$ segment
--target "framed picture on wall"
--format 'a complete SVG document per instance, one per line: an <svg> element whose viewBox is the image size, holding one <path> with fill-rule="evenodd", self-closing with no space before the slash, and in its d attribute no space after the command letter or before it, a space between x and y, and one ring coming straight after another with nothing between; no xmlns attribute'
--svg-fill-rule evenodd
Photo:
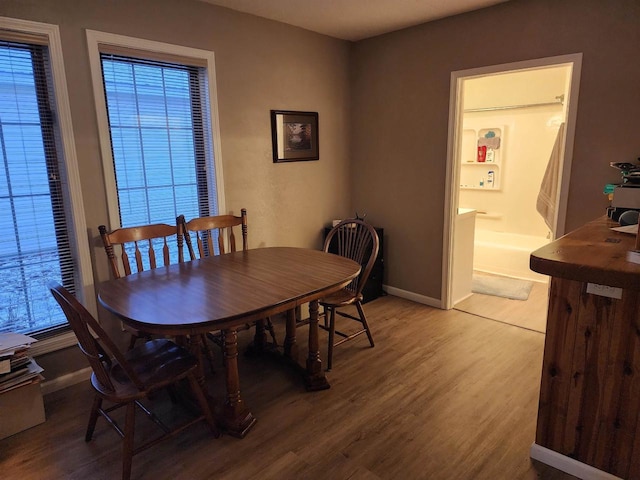
<svg viewBox="0 0 640 480"><path fill-rule="evenodd" d="M273 156L274 163L297 161L319 160L318 126L318 112L312 112L271 110L271 121Z"/></svg>

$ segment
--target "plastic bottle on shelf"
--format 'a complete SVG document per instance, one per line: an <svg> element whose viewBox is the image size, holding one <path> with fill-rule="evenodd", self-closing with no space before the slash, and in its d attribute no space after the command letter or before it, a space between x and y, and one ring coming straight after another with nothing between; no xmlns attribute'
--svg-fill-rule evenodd
<svg viewBox="0 0 640 480"><path fill-rule="evenodd" d="M486 159L487 147L483 145L484 146L478 146L477 158L477 162L484 163Z"/></svg>
<svg viewBox="0 0 640 480"><path fill-rule="evenodd" d="M494 186L494 172L493 170L489 170L487 174L487 187L489 188L493 188Z"/></svg>
<svg viewBox="0 0 640 480"><path fill-rule="evenodd" d="M487 148L486 157L486 161L487 163L491 163L495 161L495 153L493 149L491 148Z"/></svg>
<svg viewBox="0 0 640 480"><path fill-rule="evenodd" d="M480 189L481 188L484 188L484 177L481 177L479 184Z"/></svg>

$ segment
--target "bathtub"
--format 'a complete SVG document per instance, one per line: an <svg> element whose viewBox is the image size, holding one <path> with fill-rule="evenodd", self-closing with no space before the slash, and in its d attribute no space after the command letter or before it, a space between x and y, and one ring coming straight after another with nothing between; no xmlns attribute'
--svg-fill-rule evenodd
<svg viewBox="0 0 640 480"><path fill-rule="evenodd" d="M474 251L474 258L473 265L475 270L512 277L543 282L548 282L548 277L532 271L529 266L531 252L549 243L549 238L511 233L486 230L475 230Z"/></svg>

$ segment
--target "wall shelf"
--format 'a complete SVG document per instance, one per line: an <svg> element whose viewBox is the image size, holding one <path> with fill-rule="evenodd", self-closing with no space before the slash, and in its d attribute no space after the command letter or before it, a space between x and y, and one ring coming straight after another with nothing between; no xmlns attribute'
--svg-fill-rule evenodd
<svg viewBox="0 0 640 480"><path fill-rule="evenodd" d="M497 192L501 190L497 188L488 188L475 186L469 186L461 185L460 188L466 190L472 190L487 191L491 192L492 191Z"/></svg>
<svg viewBox="0 0 640 480"><path fill-rule="evenodd" d="M504 128L495 127L476 129L464 129L462 137L460 184L460 188L470 190L500 191L501 170L501 148ZM490 177L489 172L493 172Z"/></svg>

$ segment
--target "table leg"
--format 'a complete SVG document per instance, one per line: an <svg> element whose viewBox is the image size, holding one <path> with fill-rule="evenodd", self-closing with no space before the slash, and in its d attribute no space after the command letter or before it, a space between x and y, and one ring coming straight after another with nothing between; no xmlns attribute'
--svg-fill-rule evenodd
<svg viewBox="0 0 640 480"><path fill-rule="evenodd" d="M284 343L284 356L289 359L296 363L298 358L298 347L296 339L296 314L295 309L291 309L286 312L286 331Z"/></svg>
<svg viewBox="0 0 640 480"><path fill-rule="evenodd" d="M226 384L227 392L222 414L220 421L223 429L229 434L242 439L257 421L249 410L242 399L240 394L239 375L237 359L238 355L237 332L235 328L225 330L225 343L224 347Z"/></svg>
<svg viewBox="0 0 640 480"><path fill-rule="evenodd" d="M248 346L246 350L245 354L249 356L254 356L259 355L275 347L267 341L266 324L266 319L260 319L255 322L255 331L253 343Z"/></svg>
<svg viewBox="0 0 640 480"><path fill-rule="evenodd" d="M309 352L306 364L305 382L307 390L312 391L328 389L330 386L324 374L320 357L319 349L318 326L318 301L314 300L309 303L309 338L308 342Z"/></svg>
<svg viewBox="0 0 640 480"><path fill-rule="evenodd" d="M267 338L265 324L265 319L261 319L256 321L255 328L255 333L254 338L253 347L256 351L261 352L265 350L267 343Z"/></svg>

